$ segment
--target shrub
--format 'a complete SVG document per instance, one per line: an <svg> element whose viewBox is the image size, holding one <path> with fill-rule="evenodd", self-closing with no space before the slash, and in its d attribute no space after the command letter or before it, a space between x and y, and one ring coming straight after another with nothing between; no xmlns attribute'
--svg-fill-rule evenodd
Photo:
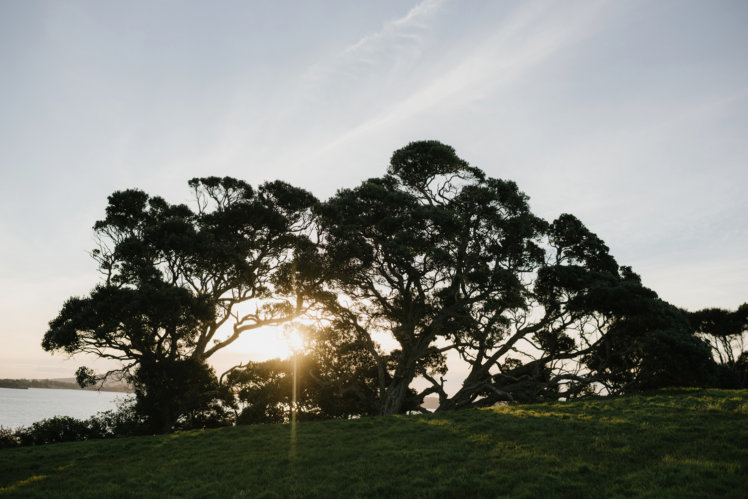
<svg viewBox="0 0 748 499"><path fill-rule="evenodd" d="M0 427L0 448L16 446L42 445L51 443L108 438L146 434L148 429L143 418L136 413L134 399L130 398L118 403L116 410L100 412L85 420L81 420L65 416L58 416L37 422L28 427L23 427L13 430Z"/></svg>
<svg viewBox="0 0 748 499"><path fill-rule="evenodd" d="M117 403L117 410L100 412L88 419L87 422L91 430L91 438L110 438L115 437L139 435L148 433L143 418L137 414L134 398L129 398Z"/></svg>
<svg viewBox="0 0 748 499"><path fill-rule="evenodd" d="M36 445L60 442L66 442L80 440L84 440L91 437L91 432L87 422L70 417L64 416L58 416L33 423L30 427L20 429L16 431L16 436L20 439L21 445Z"/></svg>
<svg viewBox="0 0 748 499"><path fill-rule="evenodd" d="M14 430L0 426L0 449L4 448L15 447L21 444L18 438L15 434Z"/></svg>

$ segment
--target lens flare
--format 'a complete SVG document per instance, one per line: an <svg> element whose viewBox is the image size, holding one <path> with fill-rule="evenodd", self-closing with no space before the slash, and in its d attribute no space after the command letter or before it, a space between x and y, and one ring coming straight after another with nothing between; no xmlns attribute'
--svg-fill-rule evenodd
<svg viewBox="0 0 748 499"><path fill-rule="evenodd" d="M302 334L298 330L294 329L285 334L286 343L292 355L301 352L304 348L304 338Z"/></svg>

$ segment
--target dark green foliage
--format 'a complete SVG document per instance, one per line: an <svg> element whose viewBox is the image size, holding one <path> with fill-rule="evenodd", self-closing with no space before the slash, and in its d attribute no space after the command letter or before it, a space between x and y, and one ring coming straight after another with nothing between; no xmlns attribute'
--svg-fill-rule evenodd
<svg viewBox="0 0 748 499"><path fill-rule="evenodd" d="M93 226L101 245L93 253L106 280L85 297L68 299L41 343L46 350L90 353L122 362L120 371L136 388L138 409L154 431L225 423L230 398L205 362L212 354L234 342L243 332L289 321L310 308L317 285L313 267L295 264L296 249L308 252L309 242L303 234L309 222L309 209L317 202L311 194L281 182L272 182L254 189L244 182L230 178L209 177L188 182L195 194L195 211L184 205L173 205L134 189L111 194L104 218ZM78 372L79 383L88 384L99 380L91 371L81 367ZM218 330L231 319L229 333Z"/></svg>
<svg viewBox="0 0 748 499"><path fill-rule="evenodd" d="M13 430L0 427L0 448L46 444L139 435L152 433L137 409L135 400L131 398L118 403L117 409L98 413L90 418L82 420L66 416L57 416L34 423L30 426L17 428Z"/></svg>
<svg viewBox="0 0 748 499"><path fill-rule="evenodd" d="M277 359L261 362L252 362L240 369L234 369L229 374L227 382L237 390L237 396L243 407L236 420L237 424L280 423L289 421L291 416L292 404L291 400L293 391L293 368L288 366L289 362ZM302 386L298 407L304 407L304 390Z"/></svg>
<svg viewBox="0 0 748 499"><path fill-rule="evenodd" d="M405 184L416 189L425 191L429 188L429 184L436 178L442 176L458 176L468 172L481 175L480 171L471 167L468 163L457 156L454 148L434 140L413 142L392 154L388 173L398 178Z"/></svg>
<svg viewBox="0 0 748 499"><path fill-rule="evenodd" d="M85 420L64 416L57 416L33 423L30 427L21 427L12 432L8 432L16 441L17 445L40 445L53 443L118 437L145 434L150 432L135 407L135 403L131 398L119 403L117 410L101 412Z"/></svg>
<svg viewBox="0 0 748 499"><path fill-rule="evenodd" d="M206 427L232 423L283 422L292 419L346 418L418 411L426 395L438 396L440 410L489 406L499 402L534 402L680 386L747 386L748 353L744 352L748 304L733 312L713 308L688 314L659 299L630 268L618 264L603 241L572 214L563 214L551 223L532 214L528 198L513 181L491 178L459 157L451 146L431 140L414 142L393 153L387 173L339 192L322 204L309 193L277 180L255 188L238 179L211 177L189 180L195 199L192 207L171 203L138 190L119 191L110 196L105 218L93 226L101 245L93 253L105 280L87 296L68 299L41 343L46 350L90 353L122 362L119 371L136 387L136 414L151 432ZM292 359L250 363L237 367L219 380L206 361L247 331L292 322L308 329L306 348ZM455 394L444 391L448 354L468 372ZM96 383L101 377L83 366L76 374L80 385ZM417 378L429 384L419 392L412 387Z"/></svg>
<svg viewBox="0 0 748 499"><path fill-rule="evenodd" d="M748 304L742 304L736 311L732 312L723 309L713 308L709 308L694 312L688 314L693 326L699 333L713 336L722 337L737 336L744 332L748 329Z"/></svg>
<svg viewBox="0 0 748 499"><path fill-rule="evenodd" d="M20 441L20 445L36 445L83 440L90 438L95 434L85 421L69 417L58 416L33 423L30 427L21 430L16 433Z"/></svg>
<svg viewBox="0 0 748 499"><path fill-rule="evenodd" d="M19 446L20 442L19 438L14 434L16 433L13 429L7 428L0 426L0 449Z"/></svg>
<svg viewBox="0 0 748 499"><path fill-rule="evenodd" d="M368 180L355 189L343 189L319 208L329 288L347 299L327 304L327 311L334 316L332 332L352 339L377 367L377 398L380 414L404 412L411 382L419 375L433 384L414 398L437 393L441 409L490 405L498 401L534 401L599 393L626 392L669 386L713 386L718 374L703 342L696 338L684 314L659 299L628 267L620 267L605 244L572 215L564 214L550 224L531 214L527 198L513 182L490 178L455 155L454 149L434 141L415 142L394 153L387 176ZM454 350L470 368L462 389L449 397L437 377L447 373L432 366L444 365L444 352ZM391 352L379 351L374 335L390 334L399 346ZM520 354L509 363L506 355L516 352Z"/></svg>
<svg viewBox="0 0 748 499"><path fill-rule="evenodd" d="M247 365L230 373L227 382L239 390L237 394L240 403L243 407L237 419L237 424L274 423L289 422L293 419L300 421L331 418L337 415L326 413L323 407L328 405L329 401L321 399L321 388L312 374L315 369L312 357L298 356L285 359L274 359L262 362L251 362Z"/></svg>
<svg viewBox="0 0 748 499"><path fill-rule="evenodd" d="M555 251L555 259L556 263L563 261L583 265L591 271L616 275L618 271L618 266L615 260L608 254L609 248L596 235L591 232L575 217L569 214L563 214L551 224L549 232L549 240Z"/></svg>
<svg viewBox="0 0 748 499"><path fill-rule="evenodd" d="M164 432L173 429L189 429L221 426L231 423L233 414L229 409L234 405L233 395L226 385L220 385L213 369L205 363L193 358L187 359L161 360L153 364L141 363L134 375L136 394L136 403L135 408L139 413L147 416L145 421L152 432Z"/></svg>
<svg viewBox="0 0 748 499"><path fill-rule="evenodd" d="M707 345L695 336L686 315L675 307L659 299L654 292L640 286L637 280L628 279L613 287L599 288L585 300L585 305L602 313L609 319L605 333L583 361L612 392L627 392L675 386L715 386L716 368Z"/></svg>
<svg viewBox="0 0 748 499"><path fill-rule="evenodd" d="M195 297L185 289L156 281L146 283L136 289L109 286L96 288L88 298L72 298L66 302L58 317L50 323L50 330L44 338L43 347L48 350L59 348L72 353L86 349L79 339L83 333L98 345L119 345L119 352L112 354L134 361L127 377L136 389L139 410L146 416L153 431L168 431L180 416L188 417L201 407L208 412L218 397L217 379L206 364L198 359L182 358L182 353L194 347L194 334L201 324L212 320L214 311L202 297ZM83 386L96 383L97 379L90 370L82 368L77 371L78 382Z"/></svg>
<svg viewBox="0 0 748 499"><path fill-rule="evenodd" d="M328 304L328 311L334 315L334 331L352 336L376 364L377 371L379 413L387 414L404 412L411 399L410 384L417 375L430 377L444 373L426 366L443 366L443 351L434 350L438 339L446 339L465 356L470 349L491 349L501 338L502 313L509 308L522 307L525 303L520 275L542 261L543 253L536 243L546 224L529 211L526 198L513 182L485 178L483 173L456 156L452 148L434 141L411 143L393 154L388 176L369 180L354 189L342 190L322 206L320 220L330 275L329 285L340 296L350 297L350 301ZM390 333L400 346L393 352L379 352L373 337L379 333ZM439 389L437 381L431 391Z"/></svg>
<svg viewBox="0 0 748 499"><path fill-rule="evenodd" d="M738 386L744 388L748 388L748 351L744 351L738 358L735 364L735 371L737 372L738 380Z"/></svg>
<svg viewBox="0 0 748 499"><path fill-rule="evenodd" d="M202 324L214 319L214 311L203 297L193 295L183 288L158 281L142 283L137 289L111 286L97 286L87 298L71 298L65 302L58 316L50 322L49 332L44 336L42 347L47 350L59 349L71 353L87 349L89 344L103 347L118 345L121 351L120 355L126 358L141 351L143 357L150 356L154 358L168 357L185 348L189 348L194 340L194 331ZM160 336L152 331L162 331Z"/></svg>
<svg viewBox="0 0 748 499"><path fill-rule="evenodd" d="M116 410L111 410L97 413L86 421L92 430L93 436L90 438L110 438L139 435L151 433L143 417L136 407L136 402L134 398L130 397L118 403Z"/></svg>
<svg viewBox="0 0 748 499"><path fill-rule="evenodd" d="M14 430L0 428L0 447L12 447L22 445L41 445L62 442L72 442L82 440L119 437L151 433L147 425L137 411L134 399L130 398L120 402L117 406L117 410L100 412L87 419L78 419L67 416L57 416L39 421L27 427L21 427Z"/></svg>
<svg viewBox="0 0 748 499"><path fill-rule="evenodd" d="M699 337L708 343L711 348L713 357L720 363L718 386L727 387L748 387L748 304L743 304L734 311L729 311L724 309L710 308L687 313L693 327Z"/></svg>

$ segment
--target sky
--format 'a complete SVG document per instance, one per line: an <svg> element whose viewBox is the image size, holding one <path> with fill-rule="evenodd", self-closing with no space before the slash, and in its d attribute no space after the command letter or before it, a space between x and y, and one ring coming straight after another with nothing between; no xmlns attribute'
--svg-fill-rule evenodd
<svg viewBox="0 0 748 499"><path fill-rule="evenodd" d="M45 330L68 297L85 295L100 279L89 251L95 246L91 226L103 216L108 194L132 186L174 202L190 202L187 180L197 176L233 176L255 184L278 178L309 190L322 199L385 172L391 152L414 140L435 139L453 146L461 157L495 177L514 180L529 197L533 211L547 219L572 212L607 243L620 265L630 265L664 300L691 310L713 306L733 309L748 300L748 32L748 3L743 0L617 0L514 1L510 0L292 1L215 1L3 0L0 9L0 378L70 377L79 365L102 366L91 359L48 354L39 347ZM257 360L283 348L277 332L267 331L247 339L215 360L217 370L249 358Z"/></svg>

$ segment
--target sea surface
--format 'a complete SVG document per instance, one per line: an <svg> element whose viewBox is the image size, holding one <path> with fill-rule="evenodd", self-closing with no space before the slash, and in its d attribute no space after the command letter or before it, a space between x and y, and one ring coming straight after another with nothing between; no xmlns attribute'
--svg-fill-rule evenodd
<svg viewBox="0 0 748 499"><path fill-rule="evenodd" d="M35 422L56 416L69 416L79 419L86 419L98 412L116 409L117 400L122 400L129 395L125 393L99 391L56 389L41 389L37 388L19 389L0 388L0 426L7 428L16 428L20 426L28 426Z"/></svg>

